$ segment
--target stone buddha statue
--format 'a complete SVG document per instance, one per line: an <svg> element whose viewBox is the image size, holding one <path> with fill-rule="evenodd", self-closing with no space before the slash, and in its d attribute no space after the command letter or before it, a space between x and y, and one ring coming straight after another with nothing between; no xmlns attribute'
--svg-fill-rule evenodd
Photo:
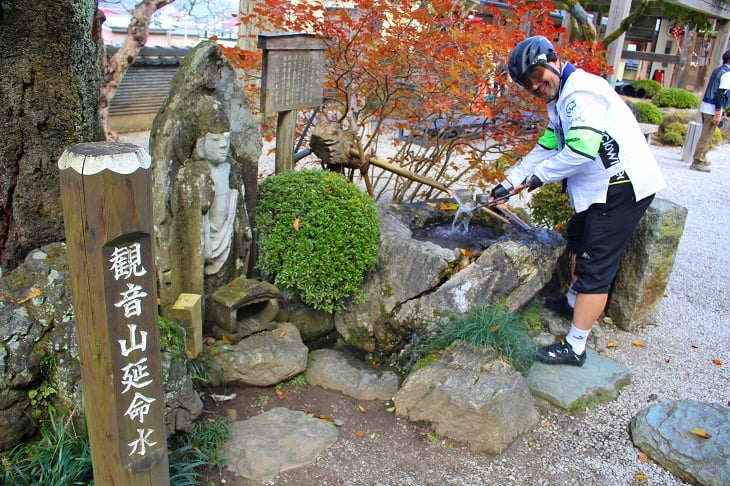
<svg viewBox="0 0 730 486"><path fill-rule="evenodd" d="M231 165L229 160L230 140L230 126L222 109L214 107L213 114L207 125L206 132L196 140L194 151L196 162L203 162L207 168L206 173L206 184L201 195L203 216L201 226L205 275L212 275L219 271L228 258L233 240L239 195L239 191L230 187L230 177Z"/></svg>

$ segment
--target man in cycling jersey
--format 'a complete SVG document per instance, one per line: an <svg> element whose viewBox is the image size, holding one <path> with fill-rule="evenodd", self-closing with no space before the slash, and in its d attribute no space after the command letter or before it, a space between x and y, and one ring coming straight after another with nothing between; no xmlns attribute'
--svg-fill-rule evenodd
<svg viewBox="0 0 730 486"><path fill-rule="evenodd" d="M537 356L540 361L551 364L568 364L582 366L586 358L586 341L594 323L604 310L612 282L617 272L621 257L639 222L654 198L655 193L665 187L665 182L651 150L630 108L603 78L586 72L559 58L551 42L541 36L532 36L518 43L510 55L508 66L511 78L531 94L547 103L549 124L533 149L516 165L507 172L506 179L492 189L490 200L496 204L526 188L531 192L546 183L564 181L575 214L568 223L567 248L571 256L572 283L566 295L546 302L548 307L571 319L571 327L565 338L556 343L538 349Z"/></svg>

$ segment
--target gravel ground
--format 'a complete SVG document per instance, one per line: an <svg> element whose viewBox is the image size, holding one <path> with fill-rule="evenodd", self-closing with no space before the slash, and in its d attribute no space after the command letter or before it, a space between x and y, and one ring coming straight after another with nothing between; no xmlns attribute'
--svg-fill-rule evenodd
<svg viewBox="0 0 730 486"><path fill-rule="evenodd" d="M421 441L424 445L416 450L399 445L399 434L414 434L411 425L396 419L391 438L385 437L364 448L349 438L342 438L311 465L283 474L263 484L438 485L680 485L684 483L641 454L631 443L628 428L631 418L641 409L662 400L687 399L730 406L730 306L726 297L730 294L730 243L727 231L730 226L730 198L726 192L730 175L730 146L726 144L709 154L713 164L711 174L687 170L689 164L680 160L680 148L653 147L669 186L657 196L688 208L688 216L665 297L658 309L656 323L633 332L625 332L610 326L602 326L607 340L616 342L618 347L605 350L604 355L626 366L633 375L633 383L625 388L615 401L570 415L541 408L541 422L533 432L519 439L499 457L474 454L445 442ZM248 481L231 481L230 477L219 482L230 484L262 484ZM129 134L124 139L129 141L140 140L139 135Z"/></svg>

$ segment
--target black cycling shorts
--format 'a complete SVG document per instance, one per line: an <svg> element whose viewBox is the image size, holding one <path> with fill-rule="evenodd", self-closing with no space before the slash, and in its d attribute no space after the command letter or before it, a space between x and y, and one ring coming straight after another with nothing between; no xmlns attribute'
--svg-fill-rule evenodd
<svg viewBox="0 0 730 486"><path fill-rule="evenodd" d="M567 247L570 252L577 254L574 272L578 281L572 286L577 293L594 294L608 293L619 267L621 257L642 217L654 199L653 195L636 202L631 181L609 185L606 203L595 203L584 211L574 215L568 223L567 232Z"/></svg>

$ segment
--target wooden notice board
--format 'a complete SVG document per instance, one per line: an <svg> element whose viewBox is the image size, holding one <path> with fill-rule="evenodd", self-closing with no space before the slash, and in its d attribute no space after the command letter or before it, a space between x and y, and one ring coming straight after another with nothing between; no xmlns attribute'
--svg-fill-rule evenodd
<svg viewBox="0 0 730 486"><path fill-rule="evenodd" d="M263 49L263 69L261 87L261 112L266 113L278 112L276 140L275 170L276 174L293 169L296 110L302 108L311 108L321 105L323 100L324 65L325 45L323 41L310 34L280 34L259 34L258 48Z"/></svg>
<svg viewBox="0 0 730 486"><path fill-rule="evenodd" d="M258 47L263 49L263 66L261 96L261 111L267 113L287 111L318 106L323 102L324 58L325 46L323 41L308 34L260 34Z"/></svg>

